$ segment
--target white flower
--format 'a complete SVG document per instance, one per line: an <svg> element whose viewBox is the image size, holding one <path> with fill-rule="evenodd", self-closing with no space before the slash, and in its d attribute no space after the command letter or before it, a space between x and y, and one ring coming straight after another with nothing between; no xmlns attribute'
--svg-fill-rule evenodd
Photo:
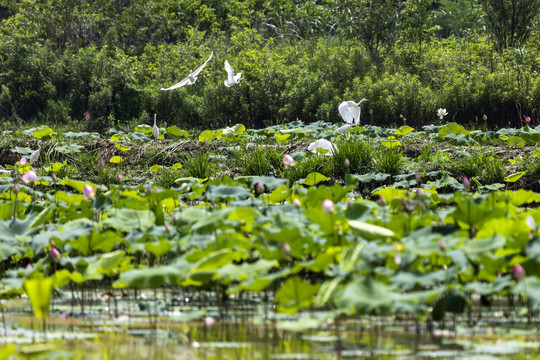
<svg viewBox="0 0 540 360"><path fill-rule="evenodd" d="M441 119L448 114L446 110L446 109L443 108L439 108L437 112L437 114L440 118Z"/></svg>

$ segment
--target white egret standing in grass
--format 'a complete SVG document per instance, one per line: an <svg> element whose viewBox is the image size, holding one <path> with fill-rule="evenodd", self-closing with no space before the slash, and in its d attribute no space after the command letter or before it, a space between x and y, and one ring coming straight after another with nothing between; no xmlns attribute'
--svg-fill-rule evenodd
<svg viewBox="0 0 540 360"><path fill-rule="evenodd" d="M33 164L39 159L40 155L41 145L41 141L39 141L38 144L38 149L33 152L30 157L30 164Z"/></svg>
<svg viewBox="0 0 540 360"><path fill-rule="evenodd" d="M225 81L224 83L226 87L230 87L235 84L237 84L242 80L241 75L243 74L239 73L238 72L235 76L233 69L227 60L225 60L225 70L227 71L228 77Z"/></svg>
<svg viewBox="0 0 540 360"><path fill-rule="evenodd" d="M193 85L196 81L199 74L204 68L213 56L213 52L212 52L208 59L205 61L203 65L202 65L194 71L190 71L190 74L184 79L172 86L168 88L162 88L159 90L171 90L188 85Z"/></svg>
<svg viewBox="0 0 540 360"><path fill-rule="evenodd" d="M361 110L359 105L369 99L363 98L359 102L349 101L344 101L339 105L338 110L344 121L348 124L360 124L360 118Z"/></svg>
<svg viewBox="0 0 540 360"><path fill-rule="evenodd" d="M155 140L158 140L159 138L159 129L156 122L157 116L157 114L154 114L154 122L152 130Z"/></svg>
<svg viewBox="0 0 540 360"><path fill-rule="evenodd" d="M337 153L337 150L334 144L333 144L329 141L325 139L320 139L314 142L313 142L308 146L308 150L316 154L322 154L323 152L318 151L318 149L321 149L325 151L324 155L329 156L333 156L336 151Z"/></svg>

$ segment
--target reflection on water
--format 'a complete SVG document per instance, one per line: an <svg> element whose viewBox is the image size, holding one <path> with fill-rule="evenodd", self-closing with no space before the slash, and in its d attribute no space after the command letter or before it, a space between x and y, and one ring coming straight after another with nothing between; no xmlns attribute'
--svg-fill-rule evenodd
<svg viewBox="0 0 540 360"><path fill-rule="evenodd" d="M458 319L456 330L437 330L430 334L427 325L416 322L416 319L368 316L341 320L337 332L335 322L328 320L321 323L317 330L297 332L282 330L279 319L294 323L294 318L273 314L268 321L256 306L242 307L221 316L215 304L200 303L195 306L183 297L179 304L164 306L171 301L127 301L114 304L110 301L95 301L80 312L69 303L56 302L47 326L47 341L45 345L42 323L31 316L30 304L21 299L5 304L5 324L0 327L0 341L5 350L12 344L17 354L8 359L36 358L43 359L171 360L176 359L223 360L236 359L248 360L309 359L329 360L354 359L476 359L487 360L510 359L540 359L540 333L536 325L509 319L505 324L500 314L490 315L485 311L474 328L465 327L466 319ZM0 348L0 359L9 358L3 354Z"/></svg>
<svg viewBox="0 0 540 360"><path fill-rule="evenodd" d="M50 346L48 353L34 354L37 358L138 360L143 359L161 360L178 359L224 360L235 359L257 359L266 360L289 359L448 359L539 359L540 337L519 333L502 335L450 336L435 337L395 328L382 331L360 331L342 330L339 334L333 330L304 332L300 333L280 330L270 321L265 324L227 323L215 323L208 327L204 322L182 323L162 321L157 328L149 328L142 318L134 319L131 323L114 321L91 321L79 319L50 318L48 338ZM32 353L32 347L23 343L40 342L42 334L41 328L30 317L8 317L7 337L2 338L4 344L15 343L27 353ZM52 356L57 353L63 356Z"/></svg>

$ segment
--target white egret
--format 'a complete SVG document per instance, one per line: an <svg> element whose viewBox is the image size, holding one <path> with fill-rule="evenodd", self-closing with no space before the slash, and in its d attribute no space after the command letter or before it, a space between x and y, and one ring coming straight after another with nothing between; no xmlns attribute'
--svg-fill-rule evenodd
<svg viewBox="0 0 540 360"><path fill-rule="evenodd" d="M154 114L154 122L152 130L155 140L158 140L159 138L159 129L156 122L157 116L157 114Z"/></svg>
<svg viewBox="0 0 540 360"><path fill-rule="evenodd" d="M30 157L30 164L33 164L39 159L40 155L41 145L41 141L39 141L38 144L38 149L33 152Z"/></svg>
<svg viewBox="0 0 540 360"><path fill-rule="evenodd" d="M239 73L236 73L238 74L234 75L234 71L233 69L227 60L225 60L225 70L227 71L228 77L225 81L224 83L226 87L231 87L232 85L237 84L242 80L241 75L243 74Z"/></svg>
<svg viewBox="0 0 540 360"><path fill-rule="evenodd" d="M202 65L194 71L190 71L190 74L184 79L172 86L168 88L162 88L159 90L171 90L188 85L193 85L196 81L199 74L204 68L213 56L213 52L212 52L208 59L205 61L203 65Z"/></svg>
<svg viewBox="0 0 540 360"><path fill-rule="evenodd" d="M361 110L359 105L369 99L363 98L359 102L349 101L344 101L339 105L338 110L344 121L348 124L360 124L360 118Z"/></svg>
<svg viewBox="0 0 540 360"><path fill-rule="evenodd" d="M336 132L345 133L353 127L353 126L349 124L345 124L347 125L344 125L337 129Z"/></svg>
<svg viewBox="0 0 540 360"><path fill-rule="evenodd" d="M308 150L316 154L322 154L323 152L327 156L333 156L336 151L337 153L337 149L334 144L333 144L329 141L325 139L320 139L314 142L313 142L308 146ZM319 151L318 149L322 149L323 151Z"/></svg>

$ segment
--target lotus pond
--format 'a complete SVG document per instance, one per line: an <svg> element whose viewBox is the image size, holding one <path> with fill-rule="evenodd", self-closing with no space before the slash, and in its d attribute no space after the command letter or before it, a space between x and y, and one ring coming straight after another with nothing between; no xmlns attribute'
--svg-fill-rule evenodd
<svg viewBox="0 0 540 360"><path fill-rule="evenodd" d="M398 128L356 127L341 135L334 124L298 122L256 130L239 126L193 134L174 126L162 129L159 141L150 139L151 127L142 124L133 131L113 129L106 135L55 131L47 127L5 132L0 148L6 163L0 179L0 287L3 341L0 358L115 359L247 359L426 358L533 359L539 357L540 254L538 177L540 129L468 130L456 124L425 127L419 131L406 126ZM332 156L322 149L308 152L308 144L325 137L335 145ZM43 140L40 158L32 164L22 159L37 148L37 139Z"/></svg>

